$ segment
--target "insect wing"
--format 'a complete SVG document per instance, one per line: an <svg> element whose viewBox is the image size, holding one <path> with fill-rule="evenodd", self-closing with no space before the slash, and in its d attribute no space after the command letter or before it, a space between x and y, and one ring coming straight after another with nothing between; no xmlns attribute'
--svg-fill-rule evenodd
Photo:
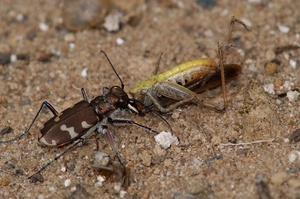
<svg viewBox="0 0 300 199"><path fill-rule="evenodd" d="M41 130L41 136L38 140L42 143L49 146L62 146L67 144L81 137L97 124L99 121L98 117L95 111L93 106L91 106L88 102L84 101L80 101L72 107L67 109L63 111L57 116L55 116L45 123L43 128Z"/></svg>
<svg viewBox="0 0 300 199"><path fill-rule="evenodd" d="M215 88L221 85L221 71L222 70L218 69L214 71L213 72L206 75L202 76L187 84L184 86L196 93L201 93L207 90ZM232 80L237 78L241 72L242 68L240 65L234 64L228 64L224 66L225 78L226 82L228 82Z"/></svg>

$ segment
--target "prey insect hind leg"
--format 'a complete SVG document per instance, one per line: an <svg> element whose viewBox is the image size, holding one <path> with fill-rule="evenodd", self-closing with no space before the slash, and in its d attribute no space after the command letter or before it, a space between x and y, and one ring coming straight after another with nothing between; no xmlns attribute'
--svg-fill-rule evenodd
<svg viewBox="0 0 300 199"><path fill-rule="evenodd" d="M227 36L226 44L221 46L218 42L218 49L219 65L221 72L221 83L223 95L224 103L225 107L226 107L228 102L227 97L225 82L225 71L224 66L226 61L227 53L228 53L227 50L228 48L234 46L231 42L232 38L232 34L234 29L234 25L237 23L238 23L244 27L247 31L251 31L250 30L245 23L238 19L233 16L230 22L228 31Z"/></svg>
<svg viewBox="0 0 300 199"><path fill-rule="evenodd" d="M155 96L149 92L147 93L146 94L160 111L164 113L168 112L178 107L179 106L189 102L194 102L192 103L200 104L204 106L213 108L219 111L223 111L223 107L220 107L209 102L201 96L185 87L173 82L160 82L158 83L157 83L154 90L158 94L163 96L177 101L176 103L172 104L167 107L163 107Z"/></svg>

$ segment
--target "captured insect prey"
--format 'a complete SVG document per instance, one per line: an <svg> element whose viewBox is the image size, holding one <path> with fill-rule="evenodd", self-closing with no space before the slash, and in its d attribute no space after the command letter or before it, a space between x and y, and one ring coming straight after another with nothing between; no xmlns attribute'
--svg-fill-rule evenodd
<svg viewBox="0 0 300 199"><path fill-rule="evenodd" d="M130 89L130 93L137 99L142 102L147 106L158 110L163 113L168 112L181 105L190 102L208 107L223 111L227 103L227 99L225 87L225 83L237 78L241 72L242 68L239 64L225 64L227 53L227 49L234 46L231 42L232 33L235 23L240 23L246 30L250 30L243 22L233 17L230 23L228 34L228 42L224 45L218 45L218 49L219 63L216 63L214 60L206 58L189 61L174 67L163 73L155 75L138 83ZM224 106L216 105L197 94L216 87L222 85L223 96L224 100Z"/></svg>

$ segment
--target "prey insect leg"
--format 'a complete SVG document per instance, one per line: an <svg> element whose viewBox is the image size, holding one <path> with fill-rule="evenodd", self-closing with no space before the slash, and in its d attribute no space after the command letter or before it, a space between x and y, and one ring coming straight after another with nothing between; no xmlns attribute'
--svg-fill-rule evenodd
<svg viewBox="0 0 300 199"><path fill-rule="evenodd" d="M230 23L227 36L227 41L225 45L224 46L220 46L218 42L218 52L219 62L219 66L221 70L221 84L223 96L224 102L224 106L226 107L228 102L227 97L225 82L225 78L224 65L226 60L227 54L227 48L232 46L231 42L232 38L232 34L234 27L235 23L239 23L240 24L248 31L250 31L250 30L245 23L238 19L237 19L233 16Z"/></svg>
<svg viewBox="0 0 300 199"><path fill-rule="evenodd" d="M168 106L169 107L163 107L152 93L148 92L146 94L153 102L158 109L162 112L168 112L179 106L188 102L192 102L197 104L201 104L207 107L211 107L216 109L217 110L221 111L224 109L223 108L212 104L199 95L195 93L187 88L178 84L171 82L158 82L155 87L156 95L161 95L174 100L177 100L177 102Z"/></svg>

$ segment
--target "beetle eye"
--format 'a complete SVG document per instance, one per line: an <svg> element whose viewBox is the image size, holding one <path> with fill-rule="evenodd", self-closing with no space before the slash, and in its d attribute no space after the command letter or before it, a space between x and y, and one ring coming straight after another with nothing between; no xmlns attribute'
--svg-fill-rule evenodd
<svg viewBox="0 0 300 199"><path fill-rule="evenodd" d="M124 96L119 97L118 103L118 107L122 108L126 108L128 105L128 96L126 95L122 95Z"/></svg>
<svg viewBox="0 0 300 199"><path fill-rule="evenodd" d="M126 108L128 104L129 99L127 94L119 87L117 86L115 86L111 88L111 91L115 96L116 97L118 98L117 107L122 108Z"/></svg>

